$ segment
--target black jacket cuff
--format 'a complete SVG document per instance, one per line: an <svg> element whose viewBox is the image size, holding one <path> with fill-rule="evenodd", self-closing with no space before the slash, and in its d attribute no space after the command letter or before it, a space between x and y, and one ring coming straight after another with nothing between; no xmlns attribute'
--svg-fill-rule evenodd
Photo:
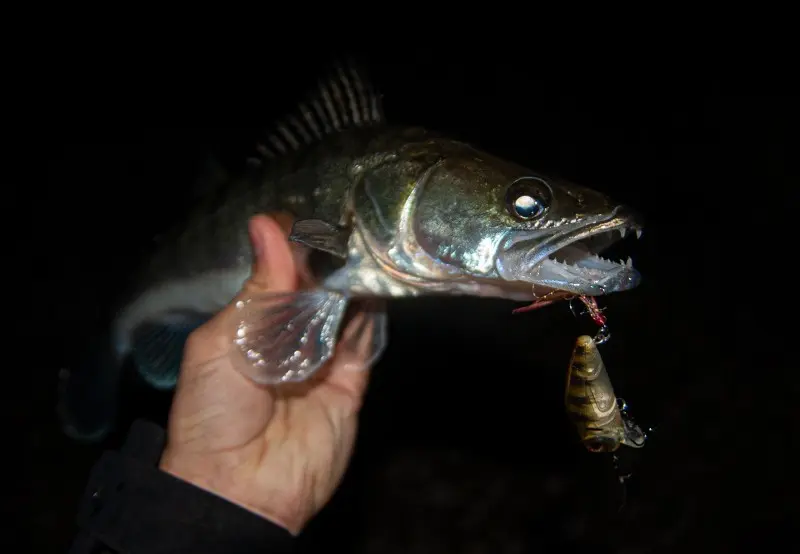
<svg viewBox="0 0 800 554"><path fill-rule="evenodd" d="M132 426L126 442L120 452L106 451L93 469L79 510L78 521L81 532L70 550L72 554L95 553L101 544L117 553L190 553L195 554L218 553L233 554L258 551L274 553L291 552L293 537L287 530L235 504L158 469L158 463L165 444L165 431L152 423L137 421Z"/></svg>

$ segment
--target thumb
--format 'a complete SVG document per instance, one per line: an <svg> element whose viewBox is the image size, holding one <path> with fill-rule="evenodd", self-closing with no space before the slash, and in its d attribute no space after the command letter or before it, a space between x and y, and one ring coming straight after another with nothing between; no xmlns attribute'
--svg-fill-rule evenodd
<svg viewBox="0 0 800 554"><path fill-rule="evenodd" d="M230 347L230 335L236 327L236 303L253 295L269 292L289 292L296 289L297 278L295 262L288 240L288 235L275 218L263 215L256 215L249 222L249 232L253 253L253 264L250 277L245 282L241 290L228 305L209 321L192 333L187 344L188 351L203 359L212 359L224 355Z"/></svg>
<svg viewBox="0 0 800 554"><path fill-rule="evenodd" d="M245 285L243 292L249 293L256 292L288 292L296 289L297 283L297 270L294 257L288 241L288 235L275 218L263 214L252 217L249 223L249 232L253 250L253 266L250 279Z"/></svg>

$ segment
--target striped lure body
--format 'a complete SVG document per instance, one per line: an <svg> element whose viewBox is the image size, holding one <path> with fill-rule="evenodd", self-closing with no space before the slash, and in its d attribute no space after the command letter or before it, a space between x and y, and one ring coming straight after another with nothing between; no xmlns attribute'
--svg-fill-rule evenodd
<svg viewBox="0 0 800 554"><path fill-rule="evenodd" d="M595 341L588 334L577 338L568 370L565 400L567 412L577 429L580 439L586 448L592 452L615 452L622 445L638 448L644 446L645 436L641 429L626 416L626 407L623 401L618 401L607 371Z"/></svg>

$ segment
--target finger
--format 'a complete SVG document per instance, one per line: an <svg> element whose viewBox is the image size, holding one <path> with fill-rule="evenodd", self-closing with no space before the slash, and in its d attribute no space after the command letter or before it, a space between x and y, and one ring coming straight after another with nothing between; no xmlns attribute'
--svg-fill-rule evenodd
<svg viewBox="0 0 800 554"><path fill-rule="evenodd" d="M380 332L375 310L381 307L365 305L362 309L355 314L344 330L332 363L330 378L340 385L346 386L356 392L363 392L368 382L371 368L377 361L380 347L376 342L376 333Z"/></svg>
<svg viewBox="0 0 800 554"><path fill-rule="evenodd" d="M236 306L237 302L256 294L270 292L287 292L295 289L297 279L294 258L287 239L288 233L273 216L258 215L251 218L248 227L253 255L253 264L250 276L244 284L242 289L228 305L204 325L197 329L190 337L192 350L211 358L216 358L227 352L230 347L230 335L235 332L238 316Z"/></svg>
<svg viewBox="0 0 800 554"><path fill-rule="evenodd" d="M294 290L297 284L297 272L294 255L288 241L288 234L275 218L263 215L256 215L249 221L249 230L254 256L254 262L251 276L248 284L264 292L288 292Z"/></svg>

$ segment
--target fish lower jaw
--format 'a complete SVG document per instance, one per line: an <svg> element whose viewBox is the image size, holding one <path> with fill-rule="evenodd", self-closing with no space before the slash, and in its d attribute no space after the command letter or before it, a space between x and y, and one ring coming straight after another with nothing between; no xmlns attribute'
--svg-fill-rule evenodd
<svg viewBox="0 0 800 554"><path fill-rule="evenodd" d="M638 272L633 267L631 258L617 262L611 261L594 254L590 254L580 259L566 260L559 260L556 253L555 258L549 258L538 264L531 274L531 280L533 284L582 295L600 295L632 289L640 283L641 278Z"/></svg>
<svg viewBox="0 0 800 554"><path fill-rule="evenodd" d="M598 232L564 245L551 253L532 268L531 277L534 283L578 294L589 295L599 295L631 289L637 286L641 280L639 272L634 268L633 259L629 256L616 260L602 256L600 252L606 251L611 247L616 248L627 235L637 239L641 237L641 228L631 228L636 232L627 233L627 228L624 224L613 229Z"/></svg>

